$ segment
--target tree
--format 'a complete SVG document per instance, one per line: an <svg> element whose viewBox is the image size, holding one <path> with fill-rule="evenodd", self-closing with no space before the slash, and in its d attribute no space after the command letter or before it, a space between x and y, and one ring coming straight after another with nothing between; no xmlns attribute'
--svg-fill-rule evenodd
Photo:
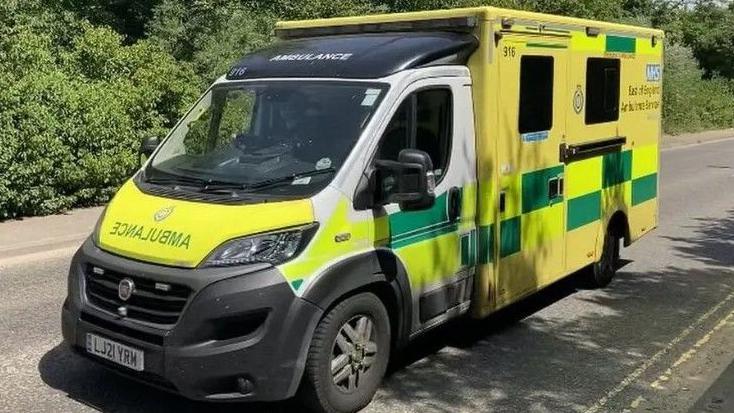
<svg viewBox="0 0 734 413"><path fill-rule="evenodd" d="M730 79L734 77L734 26L734 4L724 8L719 2L711 0L701 0L696 5L691 13L686 14L680 24L680 29L684 43L692 47L695 56L699 61L707 77L711 77L717 74Z"/></svg>
<svg viewBox="0 0 734 413"><path fill-rule="evenodd" d="M68 13L53 14L38 1L6 2L0 8L0 91L0 171L0 219L21 215L47 214L74 206L91 205L105 201L128 176L137 163L135 154L141 138L150 135L162 135L198 94L198 79L189 65L179 62L148 41L140 41L128 47L121 36L109 28L96 27Z"/></svg>

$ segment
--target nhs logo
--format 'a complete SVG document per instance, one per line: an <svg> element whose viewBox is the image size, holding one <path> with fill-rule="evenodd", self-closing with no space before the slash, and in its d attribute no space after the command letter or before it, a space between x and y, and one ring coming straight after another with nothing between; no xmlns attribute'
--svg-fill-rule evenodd
<svg viewBox="0 0 734 413"><path fill-rule="evenodd" d="M660 64L647 64L646 69L646 77L648 82L658 82L661 80L662 70Z"/></svg>

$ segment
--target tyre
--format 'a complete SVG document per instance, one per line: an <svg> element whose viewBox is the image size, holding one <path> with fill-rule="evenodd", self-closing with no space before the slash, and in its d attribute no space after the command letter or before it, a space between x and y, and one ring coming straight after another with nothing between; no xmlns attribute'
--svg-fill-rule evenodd
<svg viewBox="0 0 734 413"><path fill-rule="evenodd" d="M388 314L380 299L372 293L362 293L346 299L331 309L318 324L309 350L303 380L298 394L302 403L315 413L342 413L355 412L367 406L372 399L385 373L390 355L391 332Z"/></svg>
<svg viewBox="0 0 734 413"><path fill-rule="evenodd" d="M599 260L593 264L592 273L592 280L593 286L599 288L607 286L612 280L618 267L620 254L620 238L613 233L610 228L606 231L601 255Z"/></svg>

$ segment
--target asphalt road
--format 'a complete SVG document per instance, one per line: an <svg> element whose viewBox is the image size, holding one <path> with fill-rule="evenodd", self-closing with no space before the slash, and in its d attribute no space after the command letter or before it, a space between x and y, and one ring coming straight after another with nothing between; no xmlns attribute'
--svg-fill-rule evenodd
<svg viewBox="0 0 734 413"><path fill-rule="evenodd" d="M626 263L613 283L604 290L585 290L582 275L570 277L528 300L482 322L458 322L435 331L415 344L396 362L368 412L458 412L516 411L520 412L733 411L734 366L734 166L734 140L663 151L662 155L660 228L622 253ZM0 411L58 411L161 412L226 411L259 412L300 410L291 403L225 406L196 403L127 380L69 352L61 343L59 312L65 293L66 273L72 250L66 249L0 260Z"/></svg>

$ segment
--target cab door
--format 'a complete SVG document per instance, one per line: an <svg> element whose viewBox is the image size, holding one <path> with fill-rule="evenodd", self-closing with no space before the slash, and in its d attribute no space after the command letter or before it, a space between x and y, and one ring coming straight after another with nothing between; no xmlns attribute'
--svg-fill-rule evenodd
<svg viewBox="0 0 734 413"><path fill-rule="evenodd" d="M565 138L566 108L570 105L567 82L568 38L559 35L545 36L539 33L503 32L497 48L499 76L497 95L499 100L498 143L498 172L500 193L497 214L498 227L496 286L497 305L502 306L530 293L560 277L564 271L565 245L564 167L559 158L559 146Z"/></svg>
<svg viewBox="0 0 734 413"><path fill-rule="evenodd" d="M402 95L396 109L379 142L375 159L396 160L401 150L407 148L423 150L431 157L436 181L435 204L429 209L417 211L403 211L395 204L385 205L389 226L389 246L400 259L408 274L413 300L413 331L417 331L468 310L471 294L472 276L476 258L475 206L476 173L474 149L474 137L470 82L468 77L447 77L422 80L412 84Z"/></svg>

